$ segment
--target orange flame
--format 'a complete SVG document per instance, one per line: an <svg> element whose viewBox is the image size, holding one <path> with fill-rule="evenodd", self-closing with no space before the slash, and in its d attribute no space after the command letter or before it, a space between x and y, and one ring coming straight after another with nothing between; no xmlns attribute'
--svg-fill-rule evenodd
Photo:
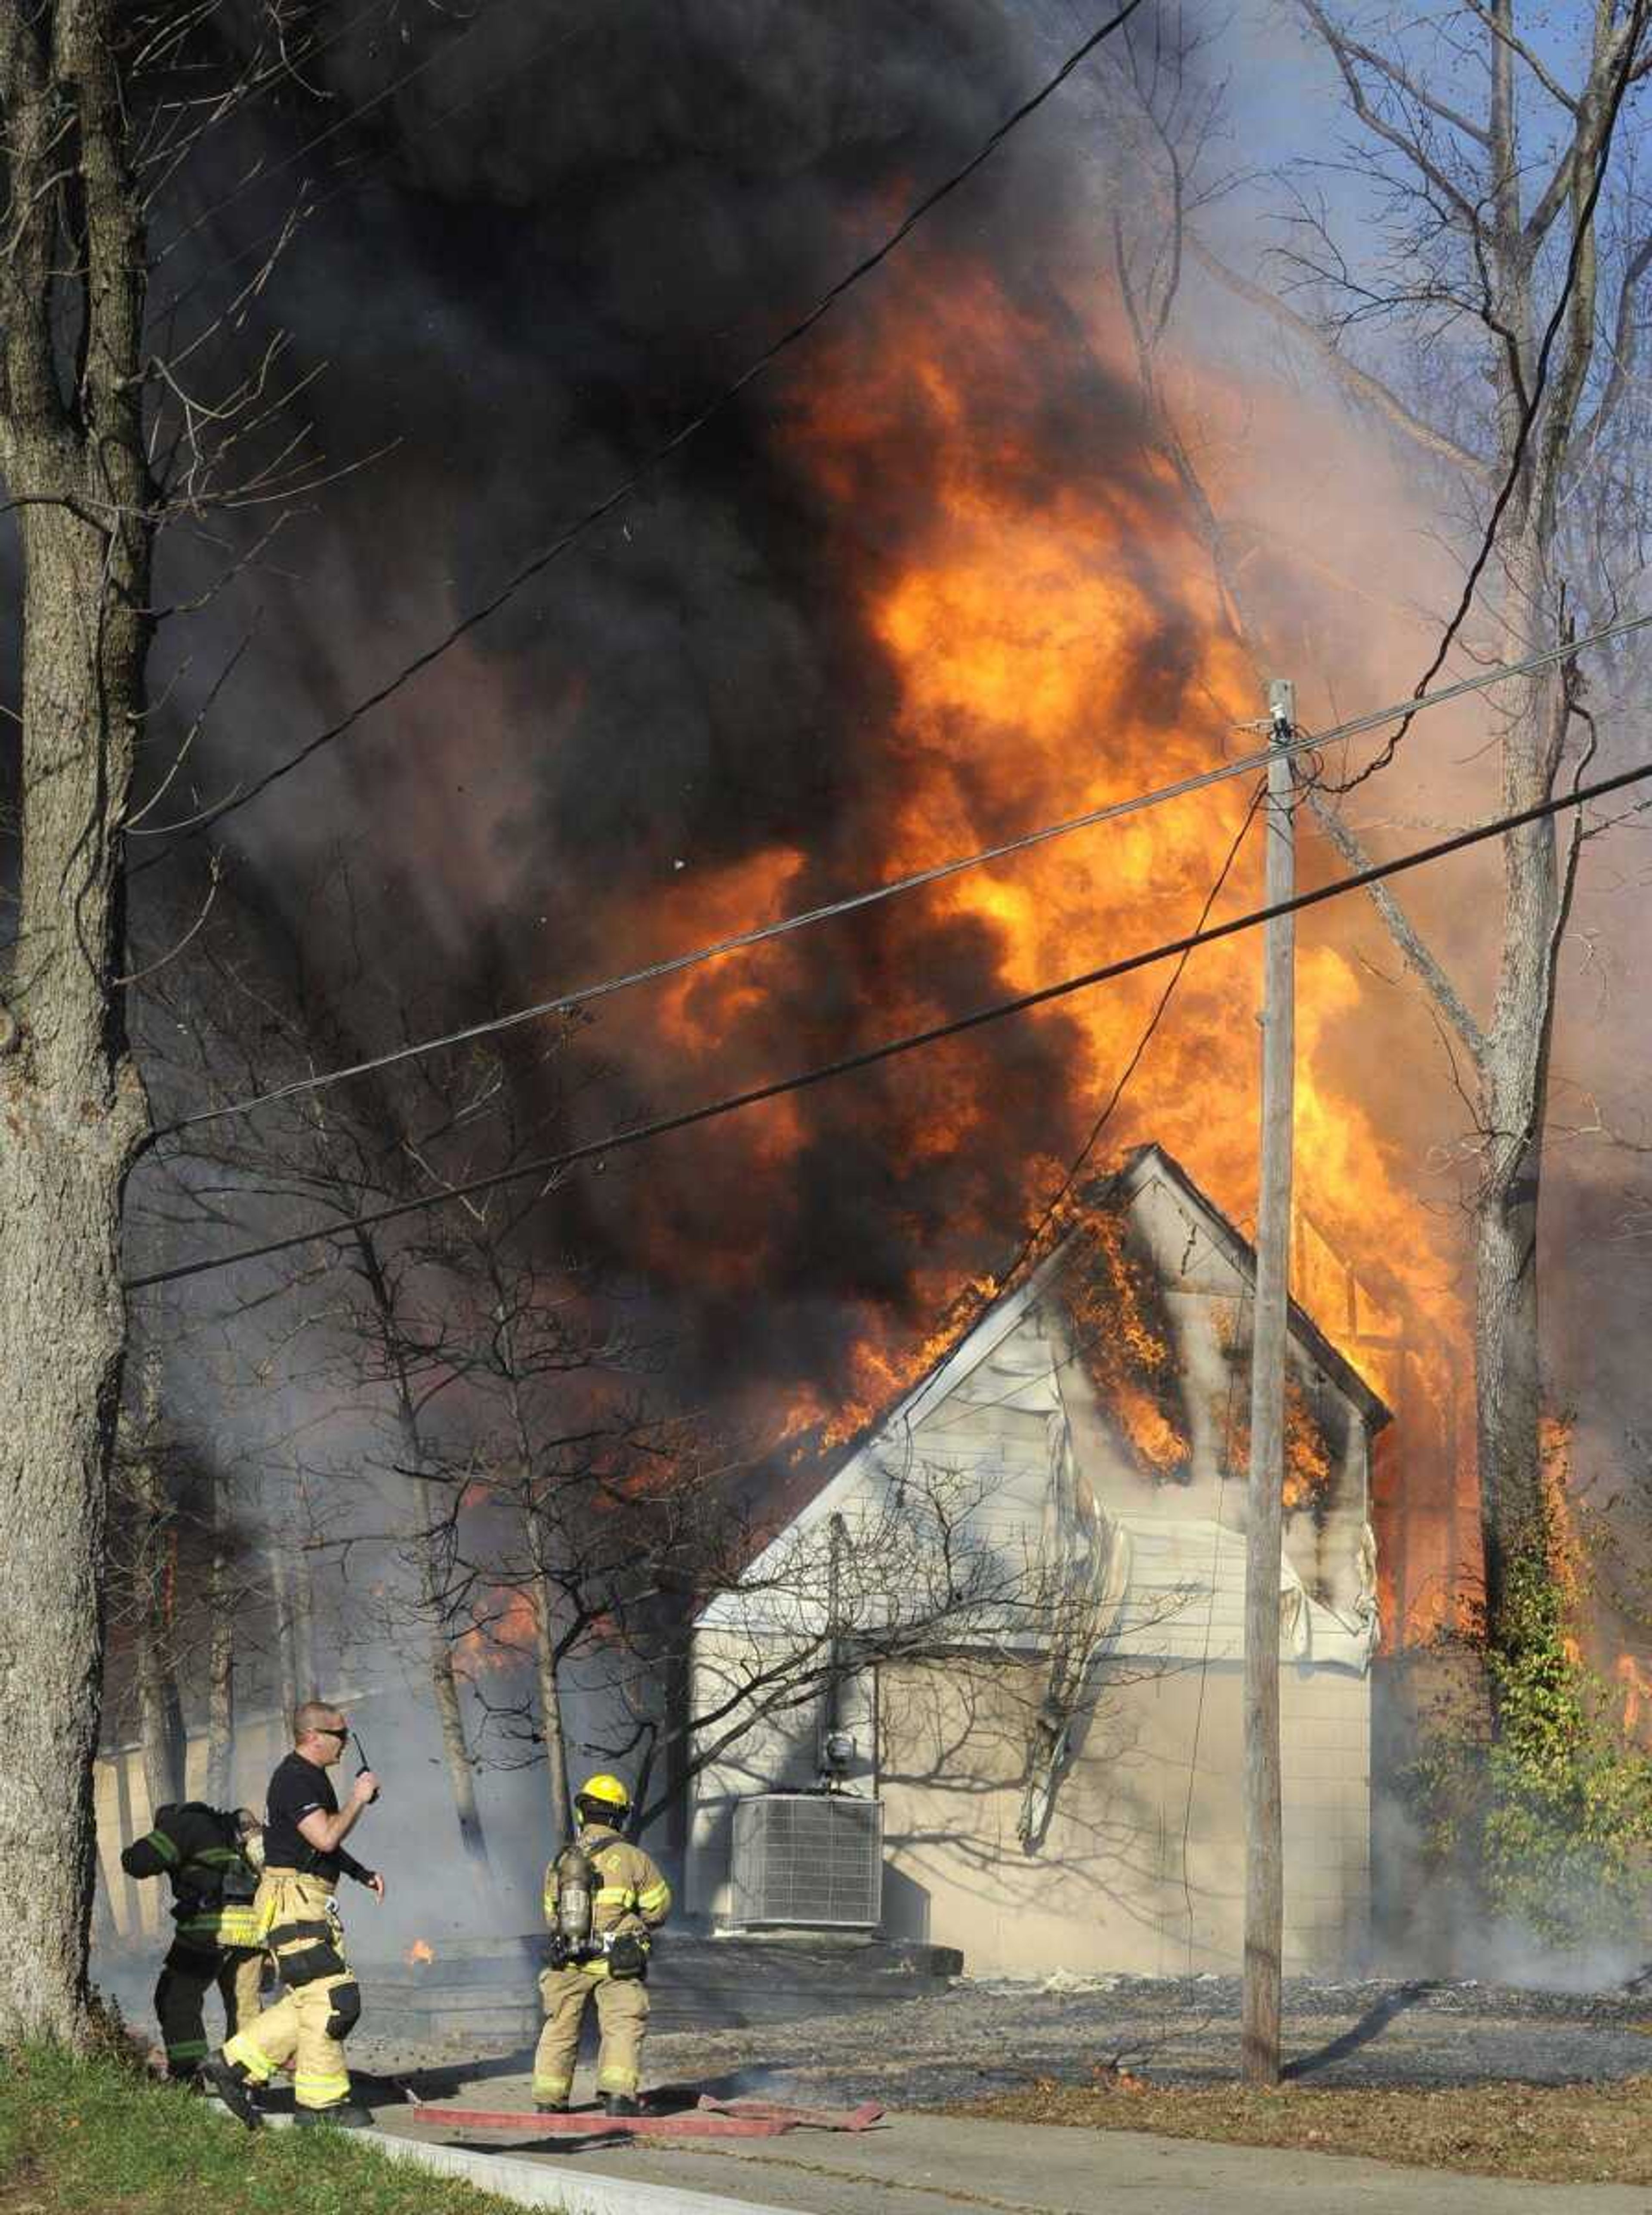
<svg viewBox="0 0 1652 2215"><path fill-rule="evenodd" d="M1539 1418L1540 1479L1547 1512L1551 1563L1559 1592L1568 1606L1575 1606L1582 1596L1586 1580L1582 1546L1576 1527L1570 1492L1572 1440L1570 1424L1559 1416L1546 1414Z"/></svg>
<svg viewBox="0 0 1652 2215"><path fill-rule="evenodd" d="M1118 1386L1113 1404L1134 1448L1153 1470L1171 1473L1185 1463L1189 1445L1186 1437L1141 1388L1126 1383Z"/></svg>
<svg viewBox="0 0 1652 2215"><path fill-rule="evenodd" d="M534 1658L538 1632L537 1613L530 1593L520 1587L497 1587L492 1592L476 1627L455 1641L455 1654L470 1669L496 1672L519 1666Z"/></svg>
<svg viewBox="0 0 1652 2215"><path fill-rule="evenodd" d="M855 881L897 876L1209 767L1231 721L1257 714L1255 680L1167 472L1133 457L1115 469L1081 451L1041 457L1051 348L1068 345L977 272L949 268L916 307L891 298L823 354L789 424L791 447L841 519L844 572L856 580L865 651L887 697L886 782L867 799ZM1388 1626L1409 1625L1421 1592L1451 1593L1476 1560L1469 1421L1457 1406L1465 1337L1455 1231L1418 1202L1403 1086L1369 1050L1358 947L1364 911L1342 907L1302 928L1298 1004L1298 1292L1328 1335L1397 1409L1405 1442L1376 1504ZM1004 1153L1005 1103L980 1040L903 1063L900 1087L775 1102L707 1144L736 1147L751 1171L653 1212L649 1251L666 1273L718 1292L764 1285L771 1212L789 1166L834 1116L862 1118L891 1169L886 1216L900 1221L900 1169L955 1161L969 1231L955 1274L930 1278L916 1239L905 1310L948 1319L927 1338L889 1320L898 1306L874 1292L845 1299L857 1323L845 1390L800 1389L784 1412L787 1433L820 1423L826 1445L850 1437L924 1372L958 1331L958 1284L1041 1212L1070 1163L1062 1118L1010 1172L1023 1180L1018 1222L973 1213L968 1164ZM1035 986L1188 929L1239 829L1247 799L1237 781L950 880L879 914L875 1035L885 1038L949 1012L921 957L934 931L982 950L1004 991ZM1101 1170L1128 1144L1159 1140L1239 1223L1255 1205L1257 945L1244 937L1196 954L1108 1131ZM644 1022L690 1058L773 1059L773 1021L803 957L791 940L753 960L709 964L675 981ZM780 916L814 896L801 841L778 840L719 869L685 871L660 909L660 945L683 946ZM1023 1018L1060 1046L1067 1108L1083 1123L1132 1058L1166 979L1159 968ZM1108 1396L1146 1473L1171 1470L1188 1446L1152 1382L1152 1346L1121 1302L1128 1358ZM1287 1499L1301 1505L1329 1483L1330 1462L1305 1408L1291 1411ZM1218 917L1260 896L1261 839L1241 851ZM1106 333L1089 368L1104 403Z"/></svg>
<svg viewBox="0 0 1652 2215"><path fill-rule="evenodd" d="M416 1938L407 1949L403 1957L405 1964L410 1967L427 1965L436 1958L434 1950L427 1942L421 1938Z"/></svg>
<svg viewBox="0 0 1652 2215"><path fill-rule="evenodd" d="M1252 675L1225 627L1204 553L1131 492L1073 475L1038 491L978 396L1023 393L1040 378L1040 335L979 276L926 308L924 323L817 393L798 427L824 478L852 494L886 458L892 436L926 455L931 520L902 567L869 592L866 619L899 684L899 740L910 773L896 798L895 862L909 870L985 841L980 795L1015 795L1016 820L1076 813L1206 765L1222 718L1255 714ZM992 936L1005 985L1029 987L1078 966L1099 947L1126 948L1186 927L1238 824L1244 796L1232 787L1113 825L1089 842L1063 842L949 881L937 899ZM1329 1050L1337 1028L1360 1009L1358 972L1338 947L1308 942L1301 954L1297 1144L1301 1195L1357 1268L1368 1258L1391 1282L1402 1259L1411 1322L1459 1337L1461 1316L1433 1218L1422 1216L1367 1105L1336 1082ZM1158 1138L1242 1215L1254 1193L1254 945L1238 942L1205 951L1183 985L1182 1019L1162 1031L1119 1116L1116 1142ZM1069 1001L1059 1018L1079 1034L1072 1079L1080 1093L1100 1093L1127 1059L1163 982L1153 975ZM1168 722L1154 696L1151 654L1169 621L1209 708L1194 720ZM1254 839L1235 873L1235 899L1254 896L1261 846ZM1365 1331L1324 1324L1360 1364ZM1298 1453L1299 1484L1323 1482L1310 1457ZM953 1126L947 1143L959 1149L970 1132Z"/></svg>

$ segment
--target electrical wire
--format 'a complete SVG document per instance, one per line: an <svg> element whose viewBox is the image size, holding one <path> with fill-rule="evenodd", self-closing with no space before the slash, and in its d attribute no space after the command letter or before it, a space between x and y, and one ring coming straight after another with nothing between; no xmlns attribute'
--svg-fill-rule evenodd
<svg viewBox="0 0 1652 2215"><path fill-rule="evenodd" d="M1591 647L1651 624L1649 614L1513 664L1479 672L1416 703L1402 703L1360 716L1326 733L1293 733L1290 739L1147 792L1111 802L975 852L574 990L328 1071L315 1073L245 1099L198 1111L156 1130L150 1144L206 1123L245 1114L450 1047L458 1046L650 983L1033 849L1045 843L1202 791L1231 778L1265 770L1270 758L1312 751L1379 727L1409 711L1414 714L1571 657Z"/></svg>
<svg viewBox="0 0 1652 2215"><path fill-rule="evenodd" d="M1433 862L1525 825L1543 821L1652 777L1652 762L1647 762L1307 891L1052 984L840 1058L432 1193L245 1248L125 1279L124 1289L131 1292L271 1257L321 1239L367 1228L536 1177L544 1179L580 1163L609 1156L881 1064L1150 966L1203 946L1242 934L1277 917L1300 913L1349 893Z"/></svg>
<svg viewBox="0 0 1652 2215"><path fill-rule="evenodd" d="M178 842L193 838L251 802L350 730L495 613L633 494L668 459L696 437L784 353L801 341L855 285L881 266L923 220L976 173L1014 131L1040 108L1102 43L1128 21L1144 0L1124 0L1124 4L1074 50L1047 81L1000 122L967 162L918 199L892 231L829 287L814 305L771 342L736 377L651 451L634 470L544 547L527 557L494 593L461 617L444 635L330 725L253 782L207 808L130 874L138 874L167 859Z"/></svg>

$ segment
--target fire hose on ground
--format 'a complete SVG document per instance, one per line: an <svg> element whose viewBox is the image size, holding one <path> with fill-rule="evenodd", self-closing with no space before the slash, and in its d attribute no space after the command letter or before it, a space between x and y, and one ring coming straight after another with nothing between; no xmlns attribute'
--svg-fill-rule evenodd
<svg viewBox="0 0 1652 2215"><path fill-rule="evenodd" d="M600 2111L548 2113L417 2104L410 2115L414 2124L460 2132L473 2131L544 2139L610 2139L621 2137L756 2138L778 2137L798 2128L859 2133L881 2122L885 2110L874 2101L849 2109L817 2108L752 2099L722 2100L701 2094L694 2108L611 2117Z"/></svg>

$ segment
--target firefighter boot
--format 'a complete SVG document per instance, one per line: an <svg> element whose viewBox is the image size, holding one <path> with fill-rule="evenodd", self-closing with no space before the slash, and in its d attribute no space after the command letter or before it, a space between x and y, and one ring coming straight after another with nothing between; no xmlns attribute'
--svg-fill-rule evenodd
<svg viewBox="0 0 1652 2215"><path fill-rule="evenodd" d="M637 2117L642 2113L639 2099L628 2094L618 2092L605 2092L600 2095L606 2113L611 2118Z"/></svg>
<svg viewBox="0 0 1652 2215"><path fill-rule="evenodd" d="M350 2130L376 2127L375 2119L370 2111L350 2101L323 2108L297 2107L293 2118L295 2126Z"/></svg>
<svg viewBox="0 0 1652 2215"><path fill-rule="evenodd" d="M220 2056L208 2058L202 2065L200 2073L228 2110L249 2129L261 2128L262 2118L254 2101L250 2077L243 2066L228 2062Z"/></svg>

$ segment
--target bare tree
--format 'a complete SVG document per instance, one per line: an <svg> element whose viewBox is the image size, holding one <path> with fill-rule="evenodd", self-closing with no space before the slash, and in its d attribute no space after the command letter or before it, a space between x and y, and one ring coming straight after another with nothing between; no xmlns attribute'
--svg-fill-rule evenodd
<svg viewBox="0 0 1652 2215"><path fill-rule="evenodd" d="M1137 199L1145 224L1119 215L1112 242L1152 435L1170 460L1211 544L1237 629L1258 655L1267 644L1266 597L1255 580L1264 543L1238 517L1221 515L1200 467L1194 428L1171 395L1165 357L1188 270L1247 308L1397 444L1457 525L1467 574L1422 684L1441 666L1475 604L1494 617L1499 657L1522 660L1622 609L1641 557L1611 518L1646 513L1645 405L1638 359L1652 221L1622 118L1651 64L1645 0L1603 0L1581 22L1577 52L1565 57L1544 30L1528 37L1512 0L1467 0L1437 16L1374 28L1298 0L1298 19L1334 69L1347 106L1347 169L1362 181L1359 215L1287 180L1287 242L1254 275L1213 245L1207 155L1215 112L1190 83L1187 44L1151 33L1127 56L1134 114L1157 189ZM1501 1643L1517 1635L1506 1611L1510 1565L1544 1529L1539 1429L1543 1390L1536 1242L1559 960L1588 829L1579 819L1562 841L1547 820L1505 836L1495 984L1486 1011L1386 885L1372 893L1385 928L1428 997L1475 1120L1469 1199L1474 1228L1477 1433L1489 1636ZM1500 687L1484 709L1502 812L1531 808L1581 775L1596 740L1575 671L1563 666ZM1366 866L1369 850L1345 807L1347 795L1403 756L1403 721L1365 770L1310 790L1316 820L1350 867Z"/></svg>
<svg viewBox="0 0 1652 2215"><path fill-rule="evenodd" d="M127 141L122 29L114 0L64 0L0 17L0 94L6 209L0 264L0 471L23 552L19 889L15 938L0 987L0 1710L7 1758L0 1793L0 1872L16 1904L0 1976L0 2038L80 2033L93 1863L89 1778L98 1733L101 1555L124 1335L118 1251L120 1189L145 1126L143 1094L122 1026L121 833L144 715L153 500L144 425L142 204Z"/></svg>
<svg viewBox="0 0 1652 2215"><path fill-rule="evenodd" d="M707 1504L683 1453L683 1424L652 1415L633 1388L637 1374L657 1365L657 1349L586 1272L565 1258L547 1256L538 1224L549 1187L454 1197L434 1236L449 1288L446 1358L464 1377L464 1419L450 1444L444 1475L451 1510L445 1538L449 1568L483 1597L482 1614L512 1592L527 1601L537 1716L532 1735L545 1761L551 1831L562 1836L571 1825L568 1730L562 1686L562 1666L584 1647L595 1626L639 1604L686 1512L685 1493ZM488 1157L499 1169L544 1151L547 1138L542 1085L531 1087L531 1111L518 1113L515 1087L501 1065L486 1087ZM435 1189L461 1181L439 1168L428 1147L421 1163ZM464 1505L474 1490L483 1505L466 1521Z"/></svg>
<svg viewBox="0 0 1652 2215"><path fill-rule="evenodd" d="M252 1553L235 1513L230 1470L208 1462L202 1447L187 1443L168 1404L169 1377L181 1359L180 1341L163 1338L155 1312L139 1316L114 1462L105 1569L105 1601L108 1635L104 1691L106 1717L119 1724L135 1712L148 1804L151 1810L187 1796L188 1726L204 1720L206 1742L202 1792L213 1804L223 1805L230 1790L238 1625L267 1588L264 1562ZM292 1608L285 1555L274 1598L278 1640Z"/></svg>
<svg viewBox="0 0 1652 2215"><path fill-rule="evenodd" d="M1191 1586L1128 1609L1109 1521L1092 1500L1078 1536L1068 1503L1054 1503L1045 1529L1006 1537L993 1506L1002 1478L911 1458L842 1515L798 1522L765 1547L749 1549L742 1565L736 1525L725 1528L726 1562L709 1580L722 1598L709 1616L694 1610L671 1629L691 1663L692 1696L681 1712L659 1719L653 1751L680 1747L672 1781L643 1810L652 1820L691 1777L733 1762L753 1736L824 1712L836 1692L878 1666L918 1661L1017 1664L1036 1678L1028 1712L1020 1834L1024 1850L1035 1851L1047 1827L1078 1734L1109 1690L1164 1672L1158 1660L1131 1657L1124 1640L1175 1617L1198 1596ZM659 1671L666 1639L633 1664Z"/></svg>
<svg viewBox="0 0 1652 2215"><path fill-rule="evenodd" d="M398 1449L397 1472L410 1486L414 1509L407 1539L417 1579L418 1615L426 1645L427 1667L461 1842L468 1857L491 1875L454 1660L455 1617L460 1608L454 1589L451 1543L451 1521L435 1470L436 1456L427 1433L427 1409L451 1375L445 1367L446 1328L432 1316L408 1315L418 1262L404 1253L386 1255L373 1231L358 1228L349 1236L353 1270L366 1294L356 1310L357 1343L369 1352L372 1371L390 1391Z"/></svg>
<svg viewBox="0 0 1652 2215"><path fill-rule="evenodd" d="M369 1496L373 1543L388 1543L402 1570L362 1604L379 1633L399 1647L412 1635L421 1643L462 1845L480 1871L488 1865L467 1705L469 1659L488 1645L502 1599L520 1591L546 1628L536 1643L541 1712L560 1820L568 1813L557 1661L609 1595L567 1566L548 1490L598 1478L599 1451L623 1425L606 1383L634 1359L629 1335L599 1320L580 1272L542 1260L544 1183L476 1200L453 1197L454 1187L547 1150L564 1108L566 1028L505 1061L484 1049L421 1060L348 1093L283 1101L247 1129L236 1118L169 1155L163 1200L150 1196L158 1220L286 1221L295 1202L307 1218L337 1224L287 1269L233 1296L262 1307L279 1347L252 1389L315 1389L354 1435L348 1471L322 1457L314 1480L335 1516L353 1494L358 1511L342 1514L346 1545L359 1543ZM255 956L231 937L240 907L230 894L191 968L159 985L157 1083L178 1083L193 1101L267 1091L322 1058L347 1058L351 960L341 955L323 979L302 947L260 915ZM331 948L353 946L351 887L342 874L318 889L309 915L332 901ZM373 1226L357 1219L387 1202L412 1204L405 1223ZM404 1036L430 1028L429 1010L408 1003L395 1011ZM293 1615L286 1562L273 1570L279 1612Z"/></svg>
<svg viewBox="0 0 1652 2215"><path fill-rule="evenodd" d="M318 1208L344 1228L317 1242L327 1261L301 1253L284 1280L256 1296L275 1317L280 1348L273 1370L326 1387L384 1433L385 1448L367 1474L388 1477L393 1497L405 1503L397 1544L413 1570L412 1609L425 1642L429 1678L463 1850L485 1875L489 1864L453 1654L454 1641L471 1626L451 1563L451 1515L441 1488L448 1463L437 1441L438 1403L463 1382L463 1364L453 1350L440 1246L416 1224L403 1236L353 1224L354 1218L391 1198L416 1198L430 1187L418 1150L473 1146L473 1069L419 1071L400 1091L380 1085L343 1101L306 1101L263 1119L256 1131L214 1127L168 1165L169 1210L187 1215L266 1220L297 1200L311 1216ZM267 1089L304 1070L315 1052L338 1054L344 1036L338 1000L289 941L286 956L257 965L215 944L204 947L192 974L164 990L175 1058L185 1040L192 1098ZM270 1570L281 1640L283 1698L308 1697L316 1689L308 1554L273 1538ZM300 1525L310 1533L304 1467L294 1464ZM268 1396L276 1374L261 1370L254 1389Z"/></svg>
<svg viewBox="0 0 1652 2215"><path fill-rule="evenodd" d="M279 345L246 369L242 308L212 287L191 309L150 301L149 226L208 136L293 69L315 33L278 8L251 16L238 43L220 37L229 10L119 5L116 0L42 0L0 10L0 481L22 561L14 823L6 888L14 917L0 963L0 1872L15 1901L10 1943L0 1971L0 2042L34 2034L77 2039L86 2026L85 1955L94 1871L90 1777L99 1727L101 1555L126 1335L119 1267L122 1188L148 1126L144 1091L127 1035L126 845L140 748L154 735L147 683L150 646L165 616L152 590L158 534L173 522L197 530L222 580L225 563L211 525L228 503L281 514L316 478L302 439L279 421ZM285 225L243 276L255 291L292 234ZM169 773L157 760L148 780L163 790Z"/></svg>

